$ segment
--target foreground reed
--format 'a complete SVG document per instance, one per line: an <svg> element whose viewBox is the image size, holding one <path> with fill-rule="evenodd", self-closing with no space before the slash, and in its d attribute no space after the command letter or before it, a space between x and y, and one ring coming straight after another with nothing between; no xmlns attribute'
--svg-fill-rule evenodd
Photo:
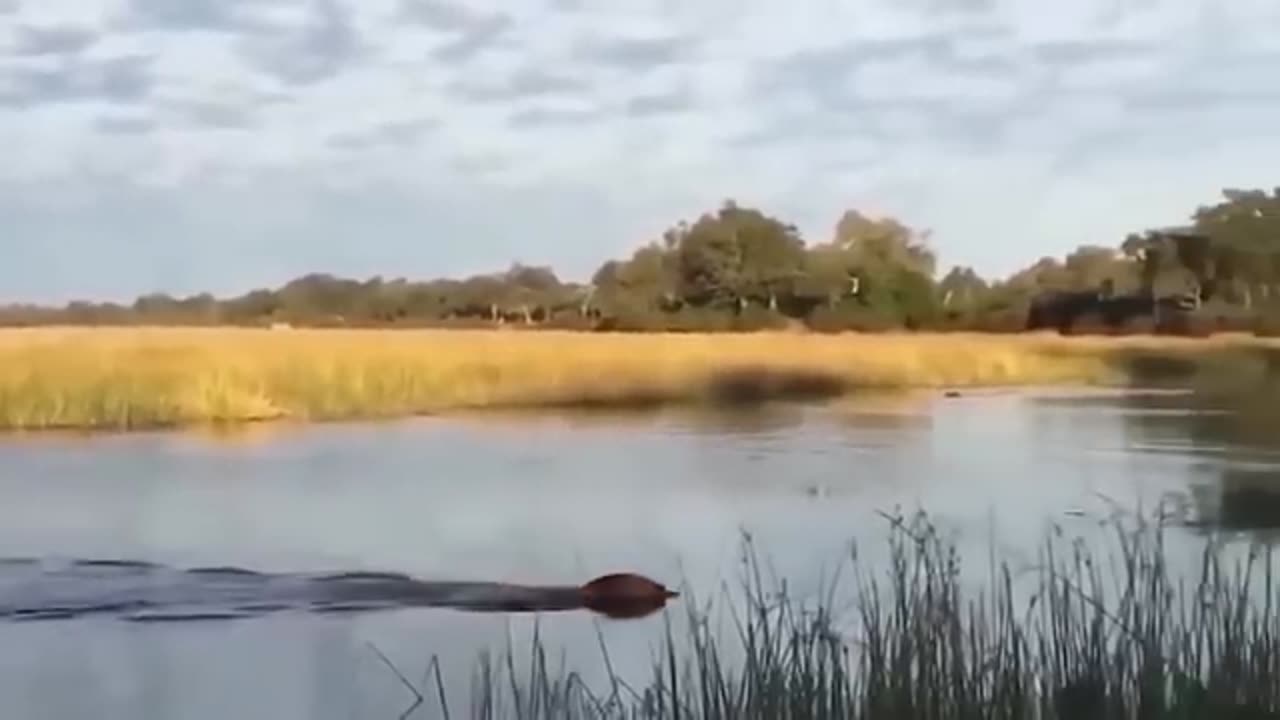
<svg viewBox="0 0 1280 720"><path fill-rule="evenodd" d="M735 634L727 638L713 633L707 616L689 609L685 631L674 633L668 618L663 657L654 664L651 682L638 688L616 677L595 692L572 673L549 673L544 645L535 636L528 674L518 670L509 650L501 664L484 657L474 681L469 717L498 718L914 718L1060 718L1066 720L1137 718L1268 718L1280 713L1280 618L1270 550L1251 549L1245 556L1226 560L1220 544L1207 543L1196 571L1187 576L1172 570L1162 523L1114 523L1117 552L1106 565L1080 542L1049 536L1032 568L995 564L988 583L974 588L962 580L957 550L923 517L891 519L890 562L877 573L856 572L852 627L843 627L831 592L812 605L787 595L785 583L768 592L753 553L749 553L740 594L746 615L734 615ZM437 662L431 687L413 690L421 716L451 716L444 684Z"/></svg>
<svg viewBox="0 0 1280 720"><path fill-rule="evenodd" d="M784 397L829 397L861 388L919 388L1041 384L1119 384L1202 375L1237 377L1280 370L1280 344L1240 336L1199 340L1164 338L1066 338L1044 335L929 334L837 335L778 333L696 335L475 331L271 330L222 328L45 328L0 330L0 429L93 428L122 429L279 419L318 420L394 417L463 409L556 406L628 407L668 403L747 402Z"/></svg>

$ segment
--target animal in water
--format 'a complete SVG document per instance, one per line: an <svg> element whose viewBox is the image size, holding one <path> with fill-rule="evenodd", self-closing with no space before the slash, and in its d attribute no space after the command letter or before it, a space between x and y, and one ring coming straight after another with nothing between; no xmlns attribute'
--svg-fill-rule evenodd
<svg viewBox="0 0 1280 720"><path fill-rule="evenodd" d="M595 612L616 618L632 618L647 615L663 607L669 599L678 597L679 593L651 579L632 573L610 573L596 578L578 587L583 606Z"/></svg>
<svg viewBox="0 0 1280 720"><path fill-rule="evenodd" d="M0 619L53 619L95 614L113 614L128 620L149 621L243 617L293 609L316 612L359 612L400 607L436 607L478 612L540 612L585 609L613 618L639 618L657 611L678 593L647 577L625 572L605 574L580 585L528 585L497 582L420 580L401 573L356 571L309 575L258 572L234 567L193 568L184 570L128 561L77 561L60 569L45 567L40 561L12 565L0 575Z"/></svg>

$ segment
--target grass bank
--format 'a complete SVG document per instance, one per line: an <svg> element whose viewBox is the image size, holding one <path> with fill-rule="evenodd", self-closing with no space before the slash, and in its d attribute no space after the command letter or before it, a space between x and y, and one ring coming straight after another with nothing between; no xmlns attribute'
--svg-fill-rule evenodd
<svg viewBox="0 0 1280 720"><path fill-rule="evenodd" d="M0 330L0 429L122 429L278 419L321 420L393 417L465 409L557 406L620 407L681 403L744 403L772 399L834 396L861 388L922 388L1036 384L1118 384L1208 376L1232 378L1280 373L1280 343L1241 337L1201 339L1149 338L1063 338L1051 335L754 333L750 334L616 334L498 331L267 330L228 328L42 328Z"/></svg>
<svg viewBox="0 0 1280 720"><path fill-rule="evenodd" d="M869 570L853 562L848 615L833 611L835 592L808 602L787 594L785 583L763 578L753 552L748 555L729 634L713 633L709 610L696 610L691 596L682 599L687 622L670 619L650 679L632 683L613 674L601 687L590 688L573 671L548 669L546 646L535 634L530 657L483 655L473 676L469 707L455 698L453 708L437 662L426 686L409 685L417 717L554 718L825 718L941 720L984 718L1090 720L1131 718L1255 720L1280 717L1280 589L1273 581L1274 560L1270 548L1254 548L1229 560L1218 543L1208 543L1188 574L1179 574L1164 542L1168 529L1157 523L1113 520L1115 555L1095 554L1079 542L1049 535L1029 568L994 562L987 583L966 584L955 547L922 516L890 519L890 562ZM613 667L602 640L603 665Z"/></svg>

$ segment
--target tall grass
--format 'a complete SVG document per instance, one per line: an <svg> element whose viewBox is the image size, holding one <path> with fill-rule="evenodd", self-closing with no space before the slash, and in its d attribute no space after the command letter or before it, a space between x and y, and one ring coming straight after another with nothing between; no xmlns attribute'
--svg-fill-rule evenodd
<svg viewBox="0 0 1280 720"><path fill-rule="evenodd" d="M1186 576L1172 570L1163 521L1114 522L1114 556L1091 553L1083 543L1051 534L1041 546L1038 563L1024 569L996 562L985 584L963 581L958 551L923 515L891 518L889 562L872 573L855 562L852 617L835 612L834 591L809 604L787 594L785 583L765 584L753 553L748 554L742 586L729 607L736 632L727 638L712 631L708 614L686 601L686 628L676 633L668 615L662 653L647 684L632 686L614 674L604 688L589 688L574 672L548 670L545 645L535 635L528 675L517 671L511 650L500 663L484 656L474 679L469 717L498 718L916 718L920 719L1019 718L1103 719L1118 718L1265 718L1280 713L1280 625L1271 549L1251 548L1245 556L1227 559L1218 543L1206 543L1197 570ZM418 692L414 710L425 716L451 716L438 663L431 687Z"/></svg>
<svg viewBox="0 0 1280 720"><path fill-rule="evenodd" d="M950 387L1031 384L1109 384L1206 374L1226 377L1280 371L1280 344L1244 338L1185 340L1166 338L1065 338L1043 335L924 334L832 335L777 333L699 335L473 331L271 330L222 328L43 328L0 331L0 429L93 428L121 429L280 419L315 420L392 417L463 409L542 406L634 406L684 402L749 402L781 397L833 396L860 388Z"/></svg>

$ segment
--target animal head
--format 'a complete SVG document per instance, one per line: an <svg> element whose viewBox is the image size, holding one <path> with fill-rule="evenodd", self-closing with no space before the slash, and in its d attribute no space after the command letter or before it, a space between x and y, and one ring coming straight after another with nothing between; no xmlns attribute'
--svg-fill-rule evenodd
<svg viewBox="0 0 1280 720"><path fill-rule="evenodd" d="M679 593L651 579L633 573L611 573L593 579L579 588L583 603L587 608L613 618L631 618L642 617L662 608L670 598L678 597Z"/></svg>
<svg viewBox="0 0 1280 720"><path fill-rule="evenodd" d="M631 573L610 573L596 578L581 586L580 590L587 596L600 598L647 597L657 597L668 598L677 597L678 593L655 581L640 575Z"/></svg>

